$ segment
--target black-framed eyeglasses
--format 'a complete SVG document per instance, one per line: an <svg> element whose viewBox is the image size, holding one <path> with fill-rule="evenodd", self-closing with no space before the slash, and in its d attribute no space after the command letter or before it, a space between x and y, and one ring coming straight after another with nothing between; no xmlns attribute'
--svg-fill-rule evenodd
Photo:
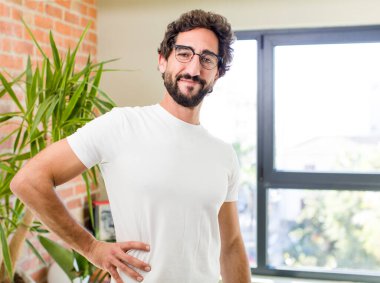
<svg viewBox="0 0 380 283"><path fill-rule="evenodd" d="M200 63L202 67L208 70L212 70L213 69L217 66L222 63L222 57L221 57L210 51L204 51L203 53L199 54L195 52L193 48L189 46L179 45L174 45L175 55L176 59L180 62L182 63L186 63L190 62L193 58L195 54L199 56Z"/></svg>

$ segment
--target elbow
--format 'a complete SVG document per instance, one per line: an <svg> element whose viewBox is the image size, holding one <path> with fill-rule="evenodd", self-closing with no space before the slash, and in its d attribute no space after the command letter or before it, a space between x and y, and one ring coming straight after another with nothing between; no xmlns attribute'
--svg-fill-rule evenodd
<svg viewBox="0 0 380 283"><path fill-rule="evenodd" d="M22 201L30 200L31 198L40 197L46 193L48 189L54 188L53 180L46 175L46 171L34 169L32 170L26 166L20 170L13 178L10 183L10 189L13 193L16 196Z"/></svg>
<svg viewBox="0 0 380 283"><path fill-rule="evenodd" d="M24 178L22 173L20 172L18 172L13 178L10 183L10 189L14 195L16 195L18 198L21 193L22 191L23 184L25 184L25 178Z"/></svg>

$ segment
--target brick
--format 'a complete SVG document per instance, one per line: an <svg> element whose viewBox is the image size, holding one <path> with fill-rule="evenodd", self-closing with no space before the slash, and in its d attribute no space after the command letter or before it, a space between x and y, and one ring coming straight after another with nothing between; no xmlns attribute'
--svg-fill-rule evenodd
<svg viewBox="0 0 380 283"><path fill-rule="evenodd" d="M42 45L41 47L43 51L46 55L47 57L52 58L52 51L50 45L46 44L47 45Z"/></svg>
<svg viewBox="0 0 380 283"><path fill-rule="evenodd" d="M61 47L64 47L65 41L65 40L62 36L53 34L54 40L56 44L58 49L60 50L64 48Z"/></svg>
<svg viewBox="0 0 380 283"><path fill-rule="evenodd" d="M39 44L48 43L49 45L49 34L47 30L41 29L35 29L37 30L32 30L32 32L36 39ZM29 33L25 31L25 35L24 38L28 41L32 42L32 38L30 37Z"/></svg>
<svg viewBox="0 0 380 283"><path fill-rule="evenodd" d="M8 38L4 38L0 40L0 51L8 52L11 51L11 40Z"/></svg>
<svg viewBox="0 0 380 283"><path fill-rule="evenodd" d="M49 15L57 18L62 19L62 13L63 15L62 9L55 7L50 4L46 4L45 8L45 12Z"/></svg>
<svg viewBox="0 0 380 283"><path fill-rule="evenodd" d="M28 0L24 0L24 3L25 7L31 10L35 11L44 12L44 1Z"/></svg>
<svg viewBox="0 0 380 283"><path fill-rule="evenodd" d="M83 0L83 2L89 5L95 6L96 5L96 1L94 0Z"/></svg>
<svg viewBox="0 0 380 283"><path fill-rule="evenodd" d="M87 5L84 4L78 1L74 2L75 6L73 7L75 11L77 11L82 15L87 15Z"/></svg>
<svg viewBox="0 0 380 283"><path fill-rule="evenodd" d="M88 10L87 16L88 14L91 18L96 19L97 15L97 9L95 8L89 7Z"/></svg>
<svg viewBox="0 0 380 283"><path fill-rule="evenodd" d="M96 55L96 47L93 46L89 44L83 43L82 48L83 52L86 54Z"/></svg>
<svg viewBox="0 0 380 283"><path fill-rule="evenodd" d="M96 21L95 20L97 19L94 19L91 21L90 30L96 30Z"/></svg>
<svg viewBox="0 0 380 283"><path fill-rule="evenodd" d="M59 33L63 35L70 36L72 35L72 28L66 24L59 22L55 22L55 30Z"/></svg>
<svg viewBox="0 0 380 283"><path fill-rule="evenodd" d="M34 46L31 42L23 41L17 41L15 40L12 45L12 50L19 54L33 55L34 50Z"/></svg>
<svg viewBox="0 0 380 283"><path fill-rule="evenodd" d="M89 41L95 44L97 43L97 34L93 32L89 32L88 35L88 37Z"/></svg>
<svg viewBox="0 0 380 283"><path fill-rule="evenodd" d="M93 46L91 49L91 53L93 60L96 60L97 50L96 46Z"/></svg>
<svg viewBox="0 0 380 283"><path fill-rule="evenodd" d="M68 201L66 205L67 205L67 208L71 210L72 209L73 209L77 208L82 207L82 203L80 199L75 199Z"/></svg>
<svg viewBox="0 0 380 283"><path fill-rule="evenodd" d="M27 25L27 26L31 28L34 24L34 22L35 14L32 13L34 12L26 9L23 9L22 14L23 19ZM23 25L24 31L26 31L26 30Z"/></svg>
<svg viewBox="0 0 380 283"><path fill-rule="evenodd" d="M11 23L4 21L0 21L0 34L11 35L11 36L22 37L22 33L23 29L21 25L16 23Z"/></svg>
<svg viewBox="0 0 380 283"><path fill-rule="evenodd" d="M1 66L6 68L17 69L21 69L23 65L23 61L22 58L12 55L0 54L0 58Z"/></svg>
<svg viewBox="0 0 380 283"><path fill-rule="evenodd" d="M87 193L86 192L86 186L84 185L80 185L82 186L76 186L75 189L75 195L79 195Z"/></svg>
<svg viewBox="0 0 380 283"><path fill-rule="evenodd" d="M57 3L57 4L66 8L69 9L71 8L72 2L71 0L56 0L55 3Z"/></svg>
<svg viewBox="0 0 380 283"><path fill-rule="evenodd" d="M22 0L10 0L10 2L12 2L18 5L21 5L22 4Z"/></svg>
<svg viewBox="0 0 380 283"><path fill-rule="evenodd" d="M81 175L79 175L77 176L70 181L73 183L77 183L84 184L84 183L83 179Z"/></svg>
<svg viewBox="0 0 380 283"><path fill-rule="evenodd" d="M21 9L17 8L13 8L11 9L12 13L12 19L17 20L15 21L19 21L21 20L23 16L22 17L23 13L22 14Z"/></svg>
<svg viewBox="0 0 380 283"><path fill-rule="evenodd" d="M78 25L80 22L80 20L79 16L78 16L74 14L69 12L65 12L65 18L64 16L65 21L66 21L73 24Z"/></svg>
<svg viewBox="0 0 380 283"><path fill-rule="evenodd" d="M79 39L81 36L84 30L80 29L77 29L73 28L72 31L72 36Z"/></svg>
<svg viewBox="0 0 380 283"><path fill-rule="evenodd" d="M53 20L50 18L44 16L40 16L36 15L34 19L35 23L36 26L42 28L51 30L53 26Z"/></svg>
<svg viewBox="0 0 380 283"><path fill-rule="evenodd" d="M66 39L65 42L64 48L68 49L69 47L72 51L75 46L76 46L77 42L72 39Z"/></svg>
<svg viewBox="0 0 380 283"><path fill-rule="evenodd" d="M83 18L81 18L81 25L83 28L87 27L88 24L91 23L90 28L90 30L94 30L96 29L95 25L94 20L90 20Z"/></svg>
<svg viewBox="0 0 380 283"><path fill-rule="evenodd" d="M1 3L0 4L0 16L7 17L9 17L10 13L10 11L9 6L8 8L5 4Z"/></svg>
<svg viewBox="0 0 380 283"><path fill-rule="evenodd" d="M78 56L77 59L77 65L80 66L85 66L87 64L88 56Z"/></svg>
<svg viewBox="0 0 380 283"><path fill-rule="evenodd" d="M73 188L66 188L64 189L59 189L58 188L57 193L61 198L65 199L74 195L74 191Z"/></svg>

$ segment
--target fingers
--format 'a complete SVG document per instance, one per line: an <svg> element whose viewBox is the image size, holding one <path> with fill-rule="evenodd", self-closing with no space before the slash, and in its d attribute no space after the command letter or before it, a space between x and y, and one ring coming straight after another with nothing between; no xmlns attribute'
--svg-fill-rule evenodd
<svg viewBox="0 0 380 283"><path fill-rule="evenodd" d="M149 245L145 243L133 241L129 242L113 243L109 243L98 241L94 247L89 255L95 265L109 272L114 279L116 283L124 283L119 273L122 272L128 276L139 282L143 281L143 276L139 273L137 269L142 270L149 272L151 269L150 265L126 253L130 250L136 250L149 251L150 249Z"/></svg>
<svg viewBox="0 0 380 283"><path fill-rule="evenodd" d="M130 242L125 242L119 243L119 245L125 252L131 249L139 250L148 251L150 250L150 246L147 244L142 242L132 241L128 241Z"/></svg>
<svg viewBox="0 0 380 283"><path fill-rule="evenodd" d="M121 280L120 276L114 267L116 267L121 271L126 274L130 277L134 279L139 282L143 281L143 276L133 269L128 265L123 262L120 261L116 259L111 262L112 265L115 270L115 272L120 280ZM114 279L117 281L115 277Z"/></svg>
<svg viewBox="0 0 380 283"><path fill-rule="evenodd" d="M120 256L120 260L121 260L129 265L137 268L144 271L149 272L151 269L150 265L128 254L123 253L117 256Z"/></svg>
<svg viewBox="0 0 380 283"><path fill-rule="evenodd" d="M130 250L134 250L141 249L145 251L149 251L149 246L143 243L139 242L122 242L124 243L119 243L122 247L122 251L121 251L114 255L121 261L123 265L126 264L126 266L134 268L132 270L135 268L148 272L152 269L148 263L144 262L137 258L123 251L125 250L129 251ZM123 268L118 266L121 270L125 270Z"/></svg>
<svg viewBox="0 0 380 283"><path fill-rule="evenodd" d="M108 269L107 270L110 274L112 278L117 282L115 283L124 283L116 269L116 267L112 266Z"/></svg>

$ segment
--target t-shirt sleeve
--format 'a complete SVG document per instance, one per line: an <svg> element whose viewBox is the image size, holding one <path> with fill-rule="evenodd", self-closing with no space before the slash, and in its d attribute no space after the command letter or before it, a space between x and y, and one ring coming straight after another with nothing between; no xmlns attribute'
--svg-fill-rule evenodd
<svg viewBox="0 0 380 283"><path fill-rule="evenodd" d="M230 173L228 177L228 192L225 200L226 202L230 202L237 201L238 199L239 178L240 174L240 168L239 163L236 152L235 152L233 148L231 146L231 159L232 161Z"/></svg>
<svg viewBox="0 0 380 283"><path fill-rule="evenodd" d="M115 132L115 127L118 123L117 122L118 118L120 118L118 108L114 108L109 112L96 118L88 123L71 135L67 137L67 141L76 155L87 168L90 168L97 164L106 162L110 154L110 141L114 138Z"/></svg>

